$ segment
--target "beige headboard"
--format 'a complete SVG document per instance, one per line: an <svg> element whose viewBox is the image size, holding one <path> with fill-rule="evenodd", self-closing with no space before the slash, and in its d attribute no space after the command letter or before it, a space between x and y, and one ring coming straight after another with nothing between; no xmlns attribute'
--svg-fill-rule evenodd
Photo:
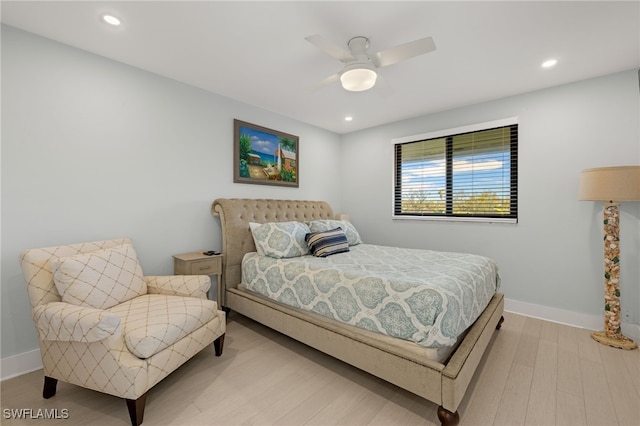
<svg viewBox="0 0 640 426"><path fill-rule="evenodd" d="M241 281L241 263L245 253L256 251L255 245L249 229L249 222L263 223L272 222L297 221L301 222L320 219L334 219L334 214L328 203L319 201L259 199L217 199L212 203L211 213L220 218L222 232L223 268L222 281L223 289L222 293L223 297L222 306L225 306L226 288L236 288Z"/></svg>

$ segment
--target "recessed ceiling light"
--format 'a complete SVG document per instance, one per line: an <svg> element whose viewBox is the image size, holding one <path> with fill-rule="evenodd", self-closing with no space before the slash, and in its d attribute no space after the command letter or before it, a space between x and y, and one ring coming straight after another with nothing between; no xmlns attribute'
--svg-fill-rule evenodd
<svg viewBox="0 0 640 426"><path fill-rule="evenodd" d="M121 23L120 19L110 14L105 14L103 15L102 16L102 20L108 24L114 26L119 26Z"/></svg>
<svg viewBox="0 0 640 426"><path fill-rule="evenodd" d="M345 121L349 121L348 122L353 120L353 117L351 116L346 116L345 119Z"/></svg>
<svg viewBox="0 0 640 426"><path fill-rule="evenodd" d="M545 61L544 61L541 66L544 68L550 68L554 67L557 63L558 61L555 59L549 59Z"/></svg>

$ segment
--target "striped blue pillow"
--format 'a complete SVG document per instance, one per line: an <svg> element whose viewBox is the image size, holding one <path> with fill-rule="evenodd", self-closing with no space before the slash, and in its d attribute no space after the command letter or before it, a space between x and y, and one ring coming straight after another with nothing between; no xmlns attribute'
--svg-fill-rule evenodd
<svg viewBox="0 0 640 426"><path fill-rule="evenodd" d="M326 257L335 254L349 251L349 246L345 232L339 227L331 230L315 232L306 234L305 239L312 254L317 257Z"/></svg>

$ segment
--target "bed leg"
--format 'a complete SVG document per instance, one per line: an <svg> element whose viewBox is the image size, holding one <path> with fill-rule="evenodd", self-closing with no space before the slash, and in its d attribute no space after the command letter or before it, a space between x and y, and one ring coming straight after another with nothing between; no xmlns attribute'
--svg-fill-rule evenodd
<svg viewBox="0 0 640 426"><path fill-rule="evenodd" d="M504 322L504 316L501 316L501 317L497 325L496 326L496 330L500 330L503 322Z"/></svg>
<svg viewBox="0 0 640 426"><path fill-rule="evenodd" d="M458 412L452 412L448 410L441 406L438 406L437 414L442 426L455 426L459 424L460 418Z"/></svg>

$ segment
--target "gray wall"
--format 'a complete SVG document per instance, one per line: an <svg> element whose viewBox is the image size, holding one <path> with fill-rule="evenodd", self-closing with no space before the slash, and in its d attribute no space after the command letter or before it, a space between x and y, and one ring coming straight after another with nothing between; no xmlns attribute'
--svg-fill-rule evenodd
<svg viewBox="0 0 640 426"><path fill-rule="evenodd" d="M217 197L253 197L326 200L340 212L339 179L335 173L326 173L326 165L339 161L339 136L311 126L9 27L2 26L2 151L1 326L2 358L38 348L18 258L23 249L126 236L133 238L145 274L173 274L172 254L221 247L219 221L210 215L210 204ZM232 183L233 118L300 136L300 188L291 188Z"/></svg>
<svg viewBox="0 0 640 426"><path fill-rule="evenodd" d="M342 137L342 209L348 211L366 242L413 247L482 253L496 259L501 269L503 291L508 299L585 314L601 316L603 304L602 266L603 262L601 203L577 200L580 170L593 167L640 164L640 101L637 69L625 72L395 123L350 134ZM519 120L519 223L515 225L391 220L393 170L391 139L503 118L517 116ZM623 308L631 310L633 323L638 324L640 319L640 203L626 203L621 206L621 271Z"/></svg>

